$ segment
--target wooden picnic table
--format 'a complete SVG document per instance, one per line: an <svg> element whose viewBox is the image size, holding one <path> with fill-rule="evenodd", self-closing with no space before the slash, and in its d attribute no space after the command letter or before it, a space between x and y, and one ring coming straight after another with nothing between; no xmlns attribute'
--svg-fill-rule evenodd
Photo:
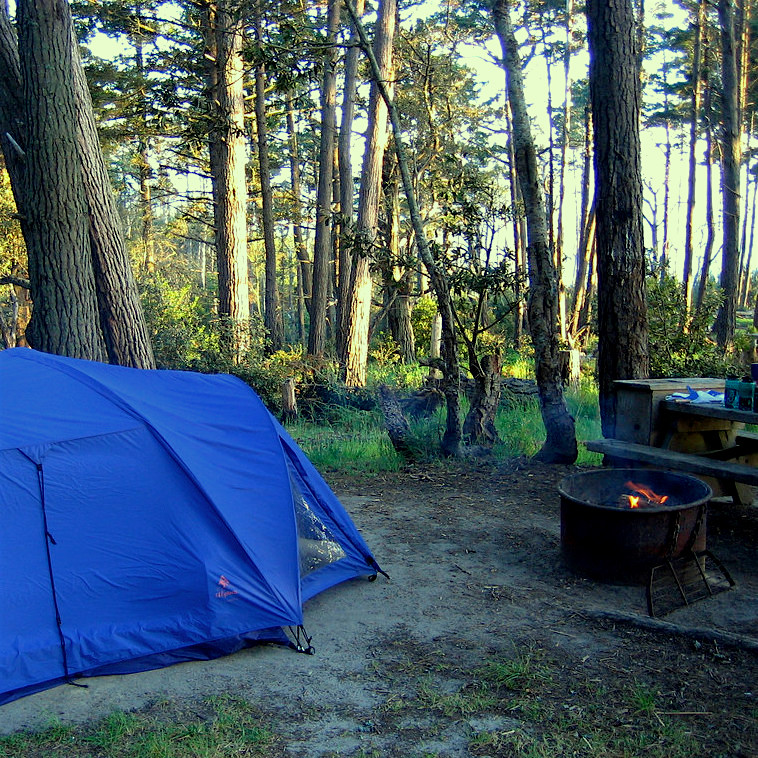
<svg viewBox="0 0 758 758"><path fill-rule="evenodd" d="M587 449L603 453L611 463L622 465L643 465L689 472L707 481L714 490L714 495L729 495L735 502L748 503L753 501L758 483L758 435L745 431L745 424L758 424L758 413L728 408L718 404L706 404L667 399L671 394L684 392L688 389L723 391L725 381L717 379L681 379L659 380L623 380L615 383L617 394L617 422L615 438L585 442Z"/></svg>

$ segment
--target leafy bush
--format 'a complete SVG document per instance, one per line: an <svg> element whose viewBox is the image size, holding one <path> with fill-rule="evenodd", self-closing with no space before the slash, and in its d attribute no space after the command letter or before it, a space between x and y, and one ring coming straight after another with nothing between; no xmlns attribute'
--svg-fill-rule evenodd
<svg viewBox="0 0 758 758"><path fill-rule="evenodd" d="M649 277L647 281L649 326L650 334L650 376L656 378L690 376L724 376L734 370L734 357L726 355L711 337L711 329L723 296L718 289L711 287L707 288L702 308L692 317L687 326L685 304L682 286L674 277L667 274L662 277Z"/></svg>

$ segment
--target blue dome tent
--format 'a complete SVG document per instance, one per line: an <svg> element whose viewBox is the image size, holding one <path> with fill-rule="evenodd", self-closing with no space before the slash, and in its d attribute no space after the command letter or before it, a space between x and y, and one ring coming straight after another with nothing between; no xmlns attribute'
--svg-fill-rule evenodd
<svg viewBox="0 0 758 758"><path fill-rule="evenodd" d="M228 653L257 641L288 642L284 629L303 625L303 602L329 587L357 576L375 576L380 569L347 513L308 459L250 388L233 376L133 369L14 348L0 354L0 704L78 677L131 672Z"/></svg>

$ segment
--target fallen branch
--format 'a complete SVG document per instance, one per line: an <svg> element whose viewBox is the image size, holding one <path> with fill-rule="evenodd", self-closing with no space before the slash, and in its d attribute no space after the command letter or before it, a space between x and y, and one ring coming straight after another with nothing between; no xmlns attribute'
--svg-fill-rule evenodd
<svg viewBox="0 0 758 758"><path fill-rule="evenodd" d="M6 276L0 277L0 285L5 284L10 284L21 287L28 290L31 288L30 281L26 279L10 275Z"/></svg>
<svg viewBox="0 0 758 758"><path fill-rule="evenodd" d="M758 638L726 631L706 628L685 626L662 620L634 614L614 611L598 611L585 609L583 612L590 618L626 623L648 630L672 634L701 641L713 641L752 651L758 651Z"/></svg>

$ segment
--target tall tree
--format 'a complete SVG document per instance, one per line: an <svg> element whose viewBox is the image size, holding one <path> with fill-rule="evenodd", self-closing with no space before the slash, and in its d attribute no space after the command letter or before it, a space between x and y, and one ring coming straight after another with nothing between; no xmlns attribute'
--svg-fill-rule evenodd
<svg viewBox="0 0 758 758"><path fill-rule="evenodd" d="M315 240L314 245L311 315L308 344L308 354L315 356L323 355L326 342L327 303L330 285L329 271L333 245L332 201L333 195L335 130L336 126L336 78L337 52L334 44L339 25L340 11L340 0L329 0L327 23L327 46L325 50L321 92L321 127L319 153Z"/></svg>
<svg viewBox="0 0 758 758"><path fill-rule="evenodd" d="M349 311L344 370L345 383L349 386L365 386L372 289L372 278L370 268L371 249L377 234L380 200L383 158L387 142L387 105L380 91L378 81L372 81L369 105L367 136L362 171L357 220L356 239L348 304ZM380 0L375 30L373 54L379 64L381 80L392 94L388 84L392 69L392 53L397 11L396 0Z"/></svg>
<svg viewBox="0 0 758 758"><path fill-rule="evenodd" d="M94 360L105 360L105 345L99 325L92 259L90 254L88 221L86 201L81 189L81 169L77 155L76 101L72 84L73 58L71 19L66 0L45 0L41 2L21 2L18 6L19 51L26 132L26 152L24 193L30 280L35 309L27 333L30 344L38 350Z"/></svg>
<svg viewBox="0 0 758 758"><path fill-rule="evenodd" d="M277 278L277 263L274 230L274 214L269 155L266 97L266 65L263 55L263 23L261 5L261 0L255 0L254 9L254 33L257 46L257 59L255 69L255 109L256 139L260 172L259 173L261 201L261 223L264 241L265 259L265 278L264 321L272 352L281 349L284 340L282 316L280 308Z"/></svg>
<svg viewBox="0 0 758 758"><path fill-rule="evenodd" d="M689 148L688 173L688 188L686 212L685 241L683 271L683 288L686 309L688 314L692 307L693 277L693 226L695 206L696 171L696 151L702 89L702 43L706 18L706 0L698 0L694 26L695 36L693 48L690 81L690 101Z"/></svg>
<svg viewBox="0 0 758 758"><path fill-rule="evenodd" d="M557 274L548 240L548 227L534 142L531 133L524 92L521 61L512 27L508 0L494 0L492 7L493 23L502 49L508 96L512 111L514 149L516 160L516 171L524 201L528 235L527 256L529 279L528 312L529 328L535 352L535 365L542 417L546 433L546 440L536 457L547 462L574 462L578 454L574 421L567 409L563 393L559 359L559 339Z"/></svg>
<svg viewBox="0 0 758 758"><path fill-rule="evenodd" d="M247 189L245 172L247 153L245 140L243 68L242 57L243 28L241 10L236 0L209 0L202 7L205 23L208 100L211 111L211 131L208 140L213 195L215 240L218 272L219 314L229 320L230 333L227 347L231 358L238 360L246 348L249 319L249 296L247 242Z"/></svg>
<svg viewBox="0 0 758 758"><path fill-rule="evenodd" d="M739 108L737 71L737 53L735 44L733 0L718 0L718 14L721 27L722 103L722 225L723 235L721 281L723 300L716 319L715 330L719 345L724 348L733 342L735 328L738 290L739 253L740 183L740 164L741 160Z"/></svg>
<svg viewBox="0 0 758 758"><path fill-rule="evenodd" d="M460 370L457 341L449 282L444 272L438 264L425 233L403 140L403 135L398 111L383 75L380 64L375 55L351 0L346 0L345 4L360 40L361 47L370 64L372 80L387 108L393 135L393 143L410 218L420 258L428 273L437 302L441 323L441 360L438 366L443 374L442 388L445 396L447 409L446 424L441 446L443 454L447 456L459 456L462 432L460 417Z"/></svg>
<svg viewBox="0 0 758 758"><path fill-rule="evenodd" d="M95 125L92 103L80 63L68 9L66 5L58 7L63 23L54 28L58 34L64 25L70 32L68 61L71 66L69 74L58 86L70 88L75 104L76 121L72 124L81 181L74 192L86 199L90 261L84 261L74 275L76 281L87 270L93 271L98 313L96 327L103 334L108 361L147 369L155 366L151 345L129 259L125 249L122 230ZM40 156L25 164L21 146L28 143L29 115L25 113L24 87L34 86L28 79L23 86L19 64L18 41L5 8L0 8L0 68L0 122L3 127L3 147L29 253L31 269L48 264L36 258L48 254L47 248L37 249L27 220L40 213L38 187L32 195L25 194L24 185L39 180L28 177L30 169L48 174L58 171L54 164L38 163ZM59 288L38 294L37 298L61 297L69 284L63 279ZM58 222L49 207L39 218L41 224ZM63 177L42 176L43 183L63 181ZM52 229L45 232L38 228L35 234L56 234ZM69 348L62 346L55 352L67 352ZM41 106L32 104L32 111ZM77 197L73 202L78 204L81 198ZM64 129L63 123L55 128Z"/></svg>
<svg viewBox="0 0 758 758"><path fill-rule="evenodd" d="M353 124L355 116L356 89L359 55L358 34L353 30L345 57L342 109L338 145L339 184L340 190L340 212L338 250L338 327L336 331L337 354L341 364L345 361L344 346L348 325L349 309L347 305L349 297L352 266L352 243L354 232L354 186L352 153L353 139ZM365 0L356 0L355 9L359 18L364 14Z"/></svg>
<svg viewBox="0 0 758 758"><path fill-rule="evenodd" d="M638 43L631 0L588 0L587 9L590 56L590 88L594 127L596 235L598 278L598 368L601 420L604 437L614 437L616 405L613 382L618 379L647 377L649 373L648 330L642 212L641 152L639 130L641 97L638 67Z"/></svg>

